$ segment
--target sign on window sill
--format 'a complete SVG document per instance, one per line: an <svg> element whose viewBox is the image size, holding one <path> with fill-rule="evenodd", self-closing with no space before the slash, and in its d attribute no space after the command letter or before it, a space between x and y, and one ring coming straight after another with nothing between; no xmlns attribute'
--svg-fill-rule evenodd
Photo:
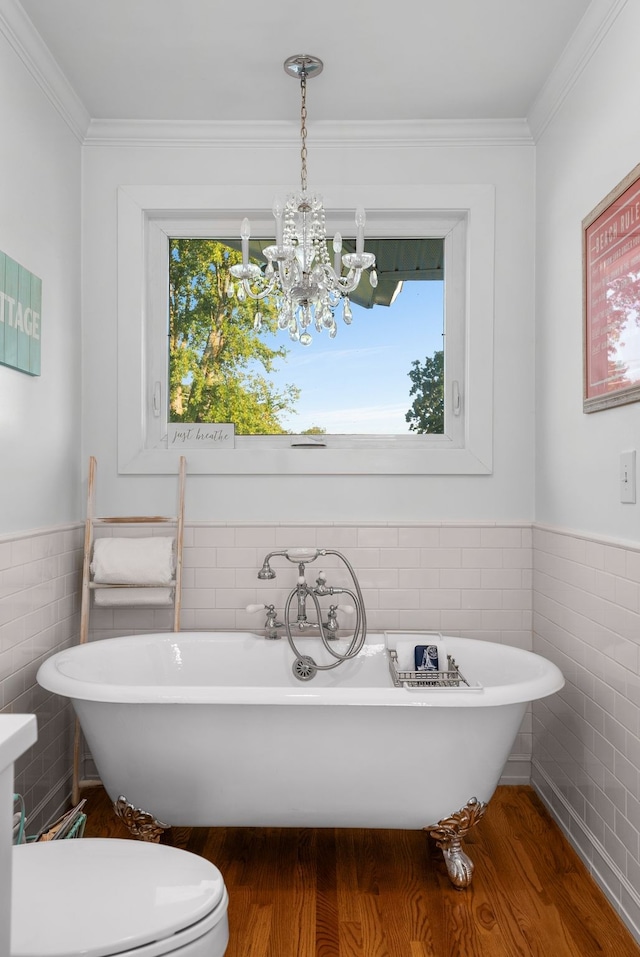
<svg viewBox="0 0 640 957"><path fill-rule="evenodd" d="M220 450L233 449L235 445L235 425L231 423L169 423L167 429L168 449L213 449Z"/></svg>

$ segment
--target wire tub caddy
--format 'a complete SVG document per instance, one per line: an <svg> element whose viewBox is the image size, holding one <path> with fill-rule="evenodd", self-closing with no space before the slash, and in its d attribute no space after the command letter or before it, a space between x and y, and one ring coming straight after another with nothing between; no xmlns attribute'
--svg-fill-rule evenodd
<svg viewBox="0 0 640 957"><path fill-rule="evenodd" d="M392 680L395 687L402 687L406 689L451 688L462 688L466 690L479 691L483 690L483 686L478 683L471 683L464 677L452 655L447 655L447 670L418 671L400 670L398 663L398 657L396 649L388 649L389 659L389 669Z"/></svg>

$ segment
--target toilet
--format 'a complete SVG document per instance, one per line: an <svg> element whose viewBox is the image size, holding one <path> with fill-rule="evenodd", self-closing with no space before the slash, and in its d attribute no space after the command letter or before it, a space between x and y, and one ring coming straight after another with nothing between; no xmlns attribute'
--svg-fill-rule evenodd
<svg viewBox="0 0 640 957"><path fill-rule="evenodd" d="M85 838L17 845L13 847L12 886L11 957L151 957L223 957L228 943L227 891L219 868L195 854L165 845L118 839Z"/></svg>

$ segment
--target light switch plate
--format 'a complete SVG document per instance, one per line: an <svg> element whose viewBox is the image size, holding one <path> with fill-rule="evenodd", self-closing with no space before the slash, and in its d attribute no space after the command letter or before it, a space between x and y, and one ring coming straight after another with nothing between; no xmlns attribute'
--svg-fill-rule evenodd
<svg viewBox="0 0 640 957"><path fill-rule="evenodd" d="M636 504L636 450L621 452L620 459L620 499L621 503L632 504Z"/></svg>

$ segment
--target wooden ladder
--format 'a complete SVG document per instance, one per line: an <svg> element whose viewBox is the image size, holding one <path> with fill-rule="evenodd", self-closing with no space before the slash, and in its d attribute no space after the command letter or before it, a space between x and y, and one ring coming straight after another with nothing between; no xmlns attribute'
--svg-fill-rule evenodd
<svg viewBox="0 0 640 957"><path fill-rule="evenodd" d="M85 526L82 577L80 631L79 644L88 642L91 605L91 592L98 587L105 587L91 580L91 563L94 541L94 531L97 526L149 525L168 524L176 527L175 577L167 586L173 589L173 631L177 633L180 629L184 529L184 504L186 473L186 458L181 455L179 463L179 480L177 513L173 516L123 516L95 517L95 492L97 468L96 458L91 456L89 460L87 507ZM81 788L100 784L99 780L80 780L81 731L79 722L76 717L74 734L73 759L72 800L74 805L78 803ZM135 587L155 587L146 584Z"/></svg>

